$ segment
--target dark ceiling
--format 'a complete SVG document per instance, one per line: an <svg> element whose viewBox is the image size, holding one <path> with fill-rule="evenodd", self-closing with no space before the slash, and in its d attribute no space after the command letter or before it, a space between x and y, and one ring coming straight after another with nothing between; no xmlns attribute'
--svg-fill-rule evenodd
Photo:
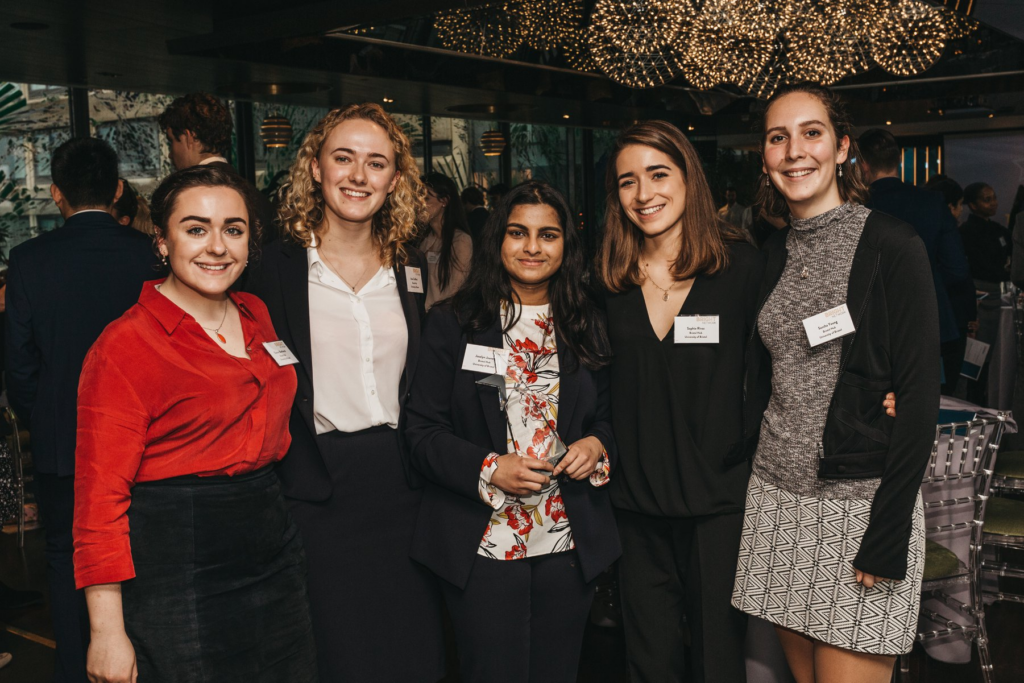
<svg viewBox="0 0 1024 683"><path fill-rule="evenodd" d="M230 1L34 0L15 3L5 0L0 22L0 80L176 94L200 89L247 99L333 106L359 100L394 100L386 106L399 112L612 128L630 120L656 117L695 127L698 134L718 134L724 143L741 144L749 132L752 100L730 86L703 93L687 87L681 79L655 90L629 90L602 76L578 72L540 52L516 56L523 61L497 61L440 50L426 17L440 9L486 3L481 0L348 0ZM1024 42L1011 34L1024 35L1024 11L1005 13L1006 0L975 0L974 16L999 18L1001 31L984 25L974 36L948 46L940 63L920 76L902 80L876 69L841 83L859 124L878 125L888 122L900 134L1024 128ZM369 25L390 27L394 30L375 32L387 40L348 35L338 29ZM46 25L37 31L11 27L26 22Z"/></svg>

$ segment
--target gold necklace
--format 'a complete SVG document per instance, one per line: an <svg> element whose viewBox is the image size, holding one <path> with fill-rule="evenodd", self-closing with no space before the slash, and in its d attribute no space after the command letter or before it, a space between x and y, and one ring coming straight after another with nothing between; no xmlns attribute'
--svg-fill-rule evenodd
<svg viewBox="0 0 1024 683"><path fill-rule="evenodd" d="M646 278L658 289L663 292L662 300L666 302L669 300L669 291L675 286L675 282L667 289L663 288L657 284L649 272L649 265L645 260L644 264L644 269Z"/></svg>
<svg viewBox="0 0 1024 683"><path fill-rule="evenodd" d="M227 297L224 301L224 310L220 324L215 328L210 328L200 325L203 329L214 333L222 344L226 344L227 342L225 337L220 332L225 322L228 309L228 300Z"/></svg>
<svg viewBox="0 0 1024 683"><path fill-rule="evenodd" d="M351 284L341 273L341 271L333 261L318 246L317 249L323 259L325 259L335 273L346 285L348 285L354 294L357 292L356 287ZM369 267L369 263L367 263L358 277L355 282L359 283L365 274Z"/></svg>

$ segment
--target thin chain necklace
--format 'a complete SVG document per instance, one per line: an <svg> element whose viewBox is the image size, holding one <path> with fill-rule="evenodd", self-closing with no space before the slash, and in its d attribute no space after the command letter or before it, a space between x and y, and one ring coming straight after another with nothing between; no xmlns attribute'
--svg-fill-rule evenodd
<svg viewBox="0 0 1024 683"><path fill-rule="evenodd" d="M796 245L802 268L800 275L800 280L806 280L809 276L809 271L807 267L801 245L798 236L794 234L794 244Z"/></svg>
<svg viewBox="0 0 1024 683"><path fill-rule="evenodd" d="M669 292L676 283L674 283L667 289L658 285L649 272L649 264L645 261L643 265L646 278L658 289L663 292L662 300L666 302L669 300Z"/></svg>
<svg viewBox="0 0 1024 683"><path fill-rule="evenodd" d="M318 245L317 250L321 257L325 259L332 268L332 269L345 284L348 285L354 294L357 292L357 288L342 275L340 270L330 257L325 254ZM370 264L368 262L354 282L359 283L368 270Z"/></svg>
<svg viewBox="0 0 1024 683"><path fill-rule="evenodd" d="M215 328L210 328L200 325L203 329L214 333L222 344L226 344L227 340L220 332L226 320L226 316L228 311L228 300L227 297L224 301L224 311L219 325Z"/></svg>

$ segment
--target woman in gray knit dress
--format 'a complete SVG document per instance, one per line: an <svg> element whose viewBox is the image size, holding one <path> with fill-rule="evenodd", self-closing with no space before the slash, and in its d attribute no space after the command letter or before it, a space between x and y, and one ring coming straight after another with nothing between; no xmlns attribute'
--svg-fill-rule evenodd
<svg viewBox="0 0 1024 683"><path fill-rule="evenodd" d="M791 228L778 233L765 244L768 262L751 349L766 349L771 359L771 398L763 418L748 491L733 603L738 609L774 623L797 682L889 682L895 656L909 651L914 641L924 560L923 511L918 491L933 439L939 396L939 339L933 285L924 245L910 226L861 206L867 192L851 159L850 126L835 95L819 85L801 84L780 90L768 103L761 142L765 178L761 194L770 213L790 216ZM899 397L898 416L888 419L880 403L890 389Z"/></svg>

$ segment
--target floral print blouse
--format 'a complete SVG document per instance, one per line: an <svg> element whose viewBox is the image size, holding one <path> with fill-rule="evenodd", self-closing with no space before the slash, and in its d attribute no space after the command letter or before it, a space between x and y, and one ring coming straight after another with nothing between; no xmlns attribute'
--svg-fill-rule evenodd
<svg viewBox="0 0 1024 683"><path fill-rule="evenodd" d="M507 402L507 452L515 452L522 457L548 458L560 447L556 431L558 407L559 371L555 333L549 305L537 306L522 306L519 320L504 336L503 348L509 353L505 379ZM514 560L575 549L570 524L557 481L553 480L546 488L529 496L516 496L502 491L489 483L497 467L496 461L500 454L492 453L482 463L479 487L480 498L494 509L483 535L477 554L493 559ZM610 465L608 455L604 452L589 480L592 486L603 486L609 482Z"/></svg>

